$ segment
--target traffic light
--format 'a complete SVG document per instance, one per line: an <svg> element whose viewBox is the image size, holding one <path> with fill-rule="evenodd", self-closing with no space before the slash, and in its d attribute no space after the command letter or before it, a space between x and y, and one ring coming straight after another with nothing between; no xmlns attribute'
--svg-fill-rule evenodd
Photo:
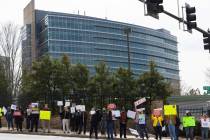
<svg viewBox="0 0 210 140"><path fill-rule="evenodd" d="M210 32L208 30L208 34L203 34L204 40L203 38L204 46L204 50L210 50Z"/></svg>
<svg viewBox="0 0 210 140"><path fill-rule="evenodd" d="M186 8L186 14L187 26L187 30L191 32L192 32L192 29L197 27L196 19L196 15L195 14L196 10L195 7L190 7L190 5L189 4L185 4Z"/></svg>
<svg viewBox="0 0 210 140"><path fill-rule="evenodd" d="M163 12L164 10L162 3L163 3L163 0L146 0L147 10L147 14L157 19L159 19L159 13Z"/></svg>

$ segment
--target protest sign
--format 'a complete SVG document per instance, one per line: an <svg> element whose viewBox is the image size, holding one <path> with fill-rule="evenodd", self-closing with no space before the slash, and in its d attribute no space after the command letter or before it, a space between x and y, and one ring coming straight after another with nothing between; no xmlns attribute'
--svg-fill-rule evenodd
<svg viewBox="0 0 210 140"><path fill-rule="evenodd" d="M70 106L70 102L68 101L66 101L65 104L66 107L69 107Z"/></svg>
<svg viewBox="0 0 210 140"><path fill-rule="evenodd" d="M135 107L136 107L141 104L145 102L146 102L146 98L144 98L146 97L142 98L134 102Z"/></svg>
<svg viewBox="0 0 210 140"><path fill-rule="evenodd" d="M7 110L4 106L3 109L2 108L4 115L7 113Z"/></svg>
<svg viewBox="0 0 210 140"><path fill-rule="evenodd" d="M183 123L183 127L186 127L195 126L195 117L191 116L187 116L183 117L183 121L182 119Z"/></svg>
<svg viewBox="0 0 210 140"><path fill-rule="evenodd" d="M139 114L139 124L145 124L146 122L145 118L145 114Z"/></svg>
<svg viewBox="0 0 210 140"><path fill-rule="evenodd" d="M120 110L113 110L112 113L115 117L120 117Z"/></svg>
<svg viewBox="0 0 210 140"><path fill-rule="evenodd" d="M85 105L76 105L76 110L79 110L83 112L85 111Z"/></svg>
<svg viewBox="0 0 210 140"><path fill-rule="evenodd" d="M57 106L63 106L63 101L57 101Z"/></svg>
<svg viewBox="0 0 210 140"><path fill-rule="evenodd" d="M90 115L92 115L96 113L96 111L92 110L90 111Z"/></svg>
<svg viewBox="0 0 210 140"><path fill-rule="evenodd" d="M70 109L71 113L75 113L75 107L71 107Z"/></svg>
<svg viewBox="0 0 210 140"><path fill-rule="evenodd" d="M208 117L206 120L202 119L201 120L201 127L205 128L209 128L210 127L210 123Z"/></svg>
<svg viewBox="0 0 210 140"><path fill-rule="evenodd" d="M141 109L136 109L137 112L141 112L145 110L145 108L139 108Z"/></svg>
<svg viewBox="0 0 210 140"><path fill-rule="evenodd" d="M177 115L177 110L176 105L164 105L164 115Z"/></svg>
<svg viewBox="0 0 210 140"><path fill-rule="evenodd" d="M136 112L129 110L127 112L127 117L133 119L135 119L136 113Z"/></svg>
<svg viewBox="0 0 210 140"><path fill-rule="evenodd" d="M12 110L16 110L16 105L12 104L11 107Z"/></svg>
<svg viewBox="0 0 210 140"><path fill-rule="evenodd" d="M130 128L129 129L131 134L138 136L139 136L139 132L138 134L137 130Z"/></svg>
<svg viewBox="0 0 210 140"><path fill-rule="evenodd" d="M51 111L48 111L40 110L40 120L50 120L51 118Z"/></svg>
<svg viewBox="0 0 210 140"><path fill-rule="evenodd" d="M32 108L37 108L39 104L37 103L31 103Z"/></svg>

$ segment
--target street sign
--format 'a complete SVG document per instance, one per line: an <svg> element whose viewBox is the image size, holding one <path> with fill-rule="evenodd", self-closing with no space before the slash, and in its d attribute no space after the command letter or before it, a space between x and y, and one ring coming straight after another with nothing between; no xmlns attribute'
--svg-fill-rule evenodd
<svg viewBox="0 0 210 140"><path fill-rule="evenodd" d="M210 86L203 86L203 90L205 90L210 91Z"/></svg>

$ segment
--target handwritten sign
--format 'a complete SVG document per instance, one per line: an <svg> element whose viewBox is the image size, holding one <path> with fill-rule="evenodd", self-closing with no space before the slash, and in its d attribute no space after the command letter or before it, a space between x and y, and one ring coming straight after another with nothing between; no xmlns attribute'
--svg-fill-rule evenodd
<svg viewBox="0 0 210 140"><path fill-rule="evenodd" d="M51 118L51 111L45 111L41 110L40 113L40 120L50 120Z"/></svg>
<svg viewBox="0 0 210 140"><path fill-rule="evenodd" d="M68 100L66 103L65 101L65 106L68 107L70 106L70 102Z"/></svg>
<svg viewBox="0 0 210 140"><path fill-rule="evenodd" d="M120 117L120 110L113 110L112 113L115 117Z"/></svg>
<svg viewBox="0 0 210 140"><path fill-rule="evenodd" d="M139 114L139 124L146 124L145 115L146 114Z"/></svg>
<svg viewBox="0 0 210 140"><path fill-rule="evenodd" d="M63 101L57 101L57 106L63 106Z"/></svg>
<svg viewBox="0 0 210 140"><path fill-rule="evenodd" d="M127 117L133 119L135 119L136 113L136 112L129 110L127 112Z"/></svg>
<svg viewBox="0 0 210 140"><path fill-rule="evenodd" d="M195 126L195 117L191 116L186 116L184 117L183 118L183 127L186 127Z"/></svg>
<svg viewBox="0 0 210 140"><path fill-rule="evenodd" d="M177 115L177 110L176 105L164 105L164 115Z"/></svg>
<svg viewBox="0 0 210 140"><path fill-rule="evenodd" d="M135 107L136 107L141 104L145 102L146 102L146 98L144 98L146 97L142 98L134 102Z"/></svg>

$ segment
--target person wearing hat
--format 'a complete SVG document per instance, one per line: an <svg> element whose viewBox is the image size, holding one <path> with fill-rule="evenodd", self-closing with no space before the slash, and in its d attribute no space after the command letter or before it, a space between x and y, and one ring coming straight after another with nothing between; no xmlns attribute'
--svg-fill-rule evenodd
<svg viewBox="0 0 210 140"><path fill-rule="evenodd" d="M208 140L208 138L209 124L210 122L208 121L210 121L208 116L205 114L200 118L201 124L201 132L202 140Z"/></svg>

